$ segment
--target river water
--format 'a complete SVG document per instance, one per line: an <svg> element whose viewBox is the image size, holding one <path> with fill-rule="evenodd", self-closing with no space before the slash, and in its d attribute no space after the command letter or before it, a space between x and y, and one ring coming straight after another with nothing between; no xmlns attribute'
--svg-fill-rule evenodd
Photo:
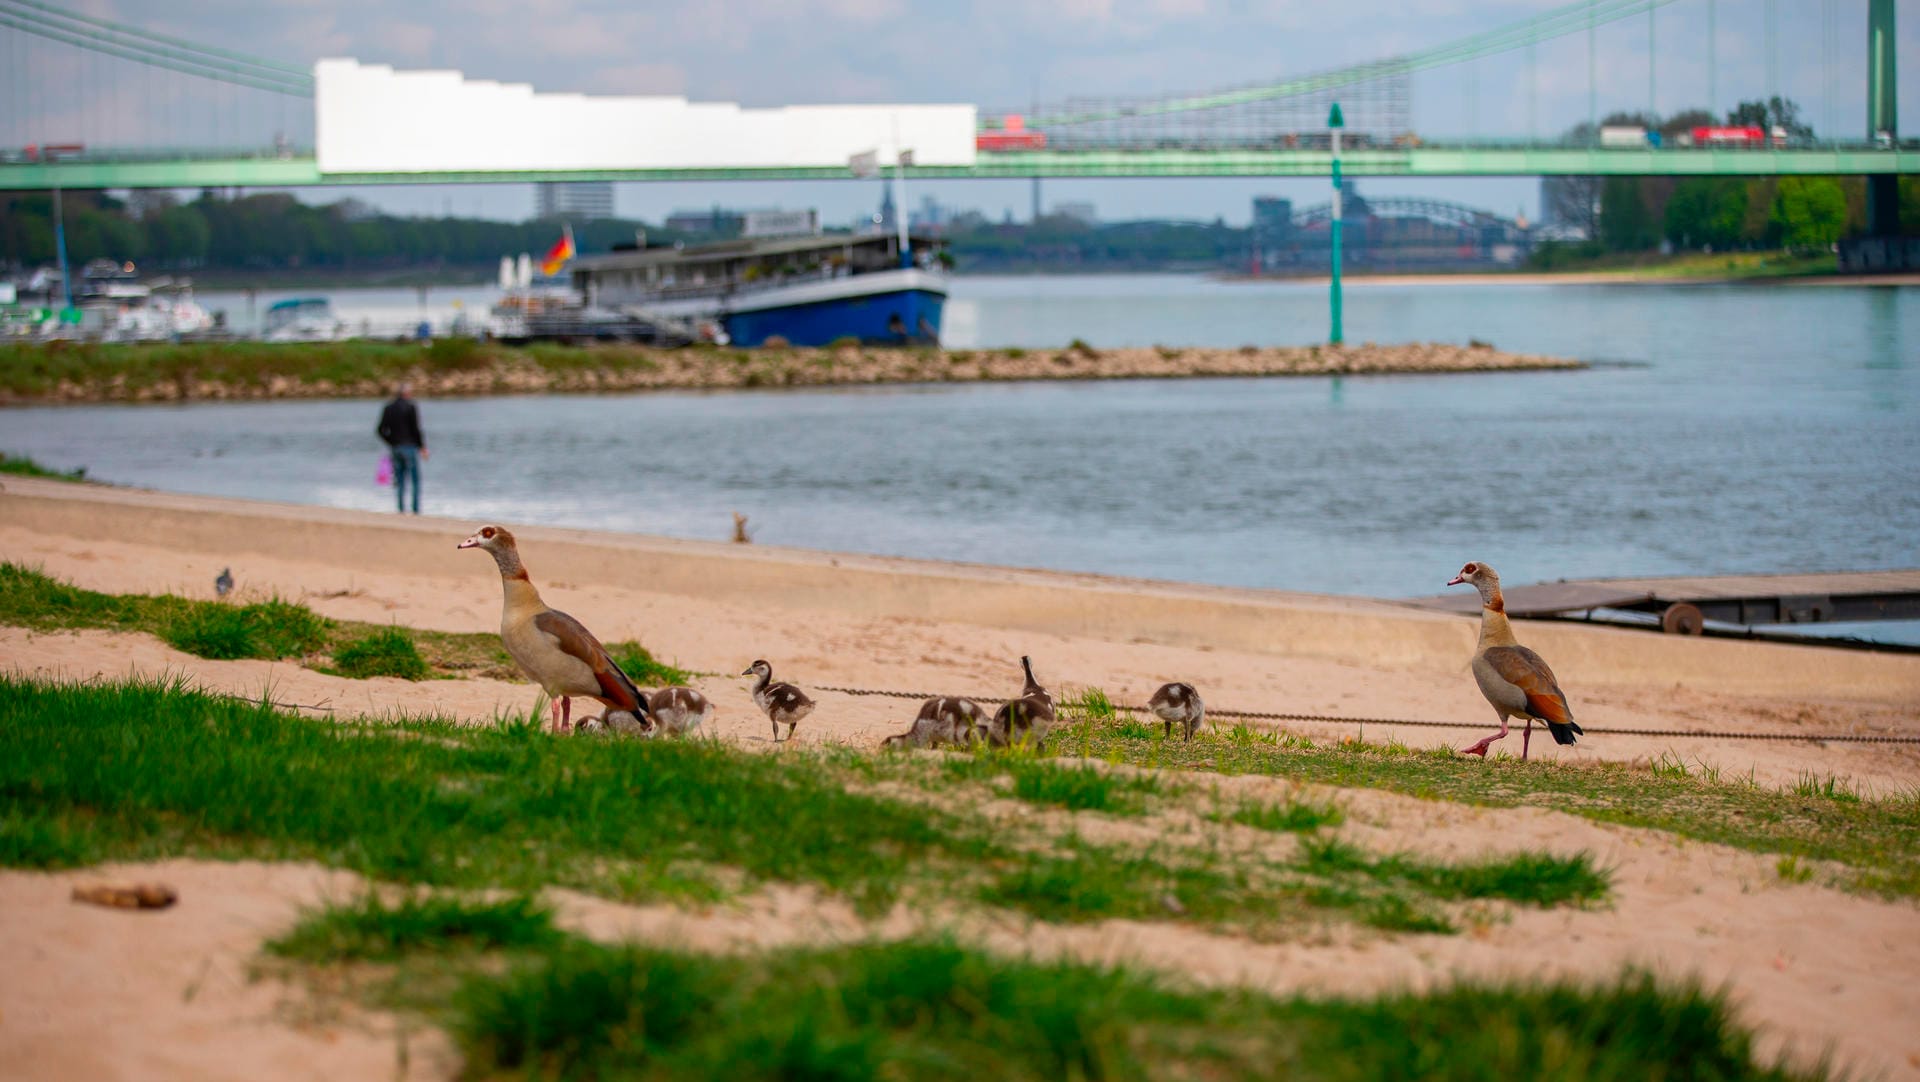
<svg viewBox="0 0 1920 1082"><path fill-rule="evenodd" d="M1502 348L1577 357L1595 365L1582 372L907 387L426 401L426 505L435 514L719 539L740 510L765 543L1374 596L1434 594L1466 559L1490 561L1510 584L1571 577L1920 567L1920 289L1887 287L1366 284L1348 289L1347 340L1489 340ZM111 481L174 490L384 510L391 491L374 486L376 402L333 401L172 406L31 408L0 412L0 447ZM1304 343L1325 337L1325 286L1141 277L957 278L946 327L950 347L997 346ZM332 291L344 318L418 304L415 291ZM1861 625L1878 635L1920 642L1913 625Z"/></svg>

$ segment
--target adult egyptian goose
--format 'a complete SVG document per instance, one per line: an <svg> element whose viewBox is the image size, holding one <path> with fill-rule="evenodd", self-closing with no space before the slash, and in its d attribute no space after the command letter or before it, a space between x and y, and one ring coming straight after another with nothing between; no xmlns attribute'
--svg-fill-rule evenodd
<svg viewBox="0 0 1920 1082"><path fill-rule="evenodd" d="M1508 735L1510 716L1519 715L1528 719L1523 735L1523 761L1527 758L1532 722L1537 718L1544 722L1557 743L1572 746L1583 729L1574 721L1567 701L1547 663L1532 650L1518 644L1505 611L1498 573L1483 563L1468 562L1448 585L1471 583L1479 591L1483 606L1478 644L1470 666L1481 691L1499 715L1501 730L1464 749L1463 753L1485 756L1491 743Z"/></svg>
<svg viewBox="0 0 1920 1082"><path fill-rule="evenodd" d="M648 702L656 724L648 736L681 736L700 726L709 718L712 708L706 697L698 691L688 687L674 686L654 692Z"/></svg>
<svg viewBox="0 0 1920 1082"><path fill-rule="evenodd" d="M757 677L751 693L753 700L771 719L775 743L780 742L779 725L783 723L789 724L788 739L791 740L799 722L812 712L816 704L803 691L791 684L772 681L771 667L766 660L755 660L743 674Z"/></svg>
<svg viewBox="0 0 1920 1082"><path fill-rule="evenodd" d="M481 548L494 557L502 579L504 601L501 634L505 648L522 671L549 694L553 732L567 732L571 728L570 697L586 697L599 701L610 711L627 711L645 727L652 725L648 703L599 642L583 625L567 614L551 609L543 602L523 566L513 535L503 527L487 525L456 546L461 549Z"/></svg>
<svg viewBox="0 0 1920 1082"><path fill-rule="evenodd" d="M1004 747L1015 743L1038 742L1044 739L1055 718L1054 702L1051 695L1035 678L1029 656L1022 656L1021 663L1025 677L1025 683L1020 697L1006 703L996 712L988 729L988 739L993 746Z"/></svg>
<svg viewBox="0 0 1920 1082"><path fill-rule="evenodd" d="M1192 685L1180 681L1163 685L1149 698L1148 709L1165 723L1164 735L1169 738L1174 724L1182 724L1184 731L1184 739L1190 742L1195 731L1204 719L1204 706L1200 696Z"/></svg>
<svg viewBox="0 0 1920 1082"><path fill-rule="evenodd" d="M904 746L920 748L938 747L946 744L969 745L979 738L980 729L986 722L986 714L978 704L966 698L939 696L925 700L908 732L889 736L883 740L882 746Z"/></svg>

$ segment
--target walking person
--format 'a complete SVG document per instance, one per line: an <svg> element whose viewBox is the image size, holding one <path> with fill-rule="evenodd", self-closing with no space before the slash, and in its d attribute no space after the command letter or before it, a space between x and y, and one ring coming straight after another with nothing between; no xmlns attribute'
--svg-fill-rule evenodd
<svg viewBox="0 0 1920 1082"><path fill-rule="evenodd" d="M398 512L408 512L408 488L410 483L412 492L411 511L418 516L420 511L421 462L429 456L420 422L418 409L411 397L411 384L403 380L397 385L395 397L384 407L376 432L389 447Z"/></svg>

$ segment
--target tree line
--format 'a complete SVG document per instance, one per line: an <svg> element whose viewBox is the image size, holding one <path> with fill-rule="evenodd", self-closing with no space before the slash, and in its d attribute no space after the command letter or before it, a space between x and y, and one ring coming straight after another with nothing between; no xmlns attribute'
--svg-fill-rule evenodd
<svg viewBox="0 0 1920 1082"><path fill-rule="evenodd" d="M379 213L355 199L310 206L285 193L257 193L229 199L211 190L185 202L164 191L139 191L124 201L104 192L75 191L64 194L68 257L76 268L95 258L136 262L143 271L341 271L433 267L485 268L507 253L543 253L560 236L561 222L536 220L515 223L469 218L402 217ZM1067 216L1048 216L1035 223L993 223L977 214L965 214L946 230L949 247L959 264L973 270L1206 268L1243 262L1251 239L1248 230L1213 222L1139 222L1093 225ZM56 261L52 196L42 192L0 193L0 264L26 268ZM599 252L634 242L640 230L654 243L693 239L635 220L602 220L572 224L579 252Z"/></svg>
<svg viewBox="0 0 1920 1082"><path fill-rule="evenodd" d="M64 193L64 212L69 260L77 267L94 258L136 262L144 269L187 271L203 269L338 270L447 266L480 267L496 264L501 256L526 252L538 256L560 238L562 225L557 219L507 222L470 218L403 217L379 213L355 199L311 206L286 193L256 193L228 199L210 190L184 203L168 191L138 191L126 202L100 190ZM44 192L0 192L0 265L35 266L56 261L52 195ZM621 219L573 223L579 251L607 251L616 244L632 243L643 223ZM655 238L676 239L654 228Z"/></svg>
<svg viewBox="0 0 1920 1082"><path fill-rule="evenodd" d="M1534 263L1551 266L1574 258L1651 250L1667 244L1677 251L1782 248L1805 252L1819 251L1866 228L1867 202L1865 178L1856 176L1668 177L1550 177L1543 185L1543 216L1549 221L1581 228L1588 240L1576 245L1550 244L1535 247ZM1696 127L1724 124L1782 134L1790 145L1816 139L1794 101L1776 98L1742 103L1720 120L1703 109L1684 110L1662 120L1643 113L1612 113L1601 126L1640 126L1659 134L1667 147ZM1900 190L1902 231L1920 233L1920 178L1901 177ZM1583 123L1565 133L1567 143L1589 146L1593 131Z"/></svg>

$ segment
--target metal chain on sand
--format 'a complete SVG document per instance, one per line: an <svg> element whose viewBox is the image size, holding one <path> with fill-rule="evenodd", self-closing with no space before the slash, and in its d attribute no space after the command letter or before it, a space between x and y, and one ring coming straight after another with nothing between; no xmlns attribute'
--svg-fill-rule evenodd
<svg viewBox="0 0 1920 1082"><path fill-rule="evenodd" d="M1797 741L1819 743L1846 743L1891 745L1920 744L1920 735L1881 735L1818 733L1749 732L1733 730L1701 730L1582 727L1585 735L1611 735L1728 740ZM1351 717L1297 713L1233 710L1208 707L1206 713L1211 717L1337 725L1485 729L1489 723L1389 718ZM816 685L815 690L859 697L883 697L907 699L923 699L935 697L933 693ZM1114 704L1114 710L1138 714L1148 713L1144 707ZM1003 702L998 696L969 697L979 702Z"/></svg>

